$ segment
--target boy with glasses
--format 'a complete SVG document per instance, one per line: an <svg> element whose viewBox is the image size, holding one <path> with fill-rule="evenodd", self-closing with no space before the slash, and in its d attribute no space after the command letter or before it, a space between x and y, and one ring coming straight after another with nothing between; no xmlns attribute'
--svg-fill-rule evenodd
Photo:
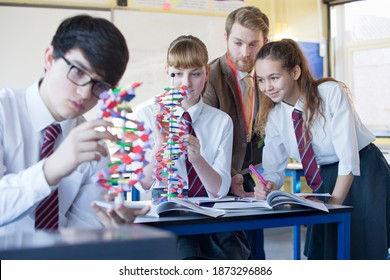
<svg viewBox="0 0 390 280"><path fill-rule="evenodd" d="M72 82L77 85L81 86L85 86L89 84L92 84L92 93L95 97L99 98L100 94L111 89L113 87L107 83L100 81L96 80L89 76L86 72L74 65L67 59L63 56L60 57L68 64L69 68L67 75L67 78Z"/></svg>
<svg viewBox="0 0 390 280"><path fill-rule="evenodd" d="M110 21L85 15L81 15L66 19L59 26L50 46L45 50L44 59L45 72L43 77L27 88L19 90L3 89L0 94L0 233L31 232L37 229L54 230L60 227L101 227L133 221L135 215L145 213L148 209L133 211L122 206L105 212L95 205L91 205L92 201L104 199L102 189L94 185L93 178L109 161L108 151L101 140L115 141L116 137L105 130L97 130L96 128L108 128L111 124L102 120L85 121L84 114L96 105L100 93L117 85L126 68L129 57L126 41L118 29Z"/></svg>

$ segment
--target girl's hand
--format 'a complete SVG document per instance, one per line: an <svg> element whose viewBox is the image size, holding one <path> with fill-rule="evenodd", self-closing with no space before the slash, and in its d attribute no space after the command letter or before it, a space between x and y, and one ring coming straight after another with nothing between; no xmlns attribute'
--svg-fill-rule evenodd
<svg viewBox="0 0 390 280"><path fill-rule="evenodd" d="M163 122L162 120L163 114L164 113L160 112L160 107L157 105L156 104L153 110L153 118L155 121L153 128L153 133L155 136L157 140L157 142L163 143L164 142L169 130L169 123Z"/></svg>
<svg viewBox="0 0 390 280"><path fill-rule="evenodd" d="M183 136L183 138L184 142L188 143L187 148L188 155L188 159L192 164L196 164L201 157L200 150L201 146L199 140L194 136L190 134L187 134Z"/></svg>
<svg viewBox="0 0 390 280"><path fill-rule="evenodd" d="M278 188L273 182L269 181L268 180L267 185L265 185L260 182L255 186L254 191L255 198L258 200L266 200L267 197L270 192L274 190L277 190Z"/></svg>

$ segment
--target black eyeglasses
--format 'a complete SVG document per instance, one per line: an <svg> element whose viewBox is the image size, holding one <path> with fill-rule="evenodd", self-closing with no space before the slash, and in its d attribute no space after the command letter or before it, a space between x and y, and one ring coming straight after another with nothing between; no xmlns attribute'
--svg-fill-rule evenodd
<svg viewBox="0 0 390 280"><path fill-rule="evenodd" d="M79 86L85 86L91 83L93 84L92 87L92 94L97 98L99 98L100 94L111 89L113 87L109 84L104 82L98 81L89 76L86 72L74 65L67 59L63 56L60 57L66 62L69 67L69 69L67 75L68 80Z"/></svg>

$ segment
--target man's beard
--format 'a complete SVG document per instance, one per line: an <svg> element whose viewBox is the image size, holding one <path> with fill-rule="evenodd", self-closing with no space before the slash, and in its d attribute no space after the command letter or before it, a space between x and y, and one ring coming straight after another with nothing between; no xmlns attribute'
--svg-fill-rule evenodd
<svg viewBox="0 0 390 280"><path fill-rule="evenodd" d="M248 57L244 58L240 57L241 58L237 58L231 55L231 54L228 50L228 54L231 61L235 69L239 71L246 72L250 72L253 68L255 63L250 60L252 59ZM239 64L240 61L245 61L246 63L245 65Z"/></svg>

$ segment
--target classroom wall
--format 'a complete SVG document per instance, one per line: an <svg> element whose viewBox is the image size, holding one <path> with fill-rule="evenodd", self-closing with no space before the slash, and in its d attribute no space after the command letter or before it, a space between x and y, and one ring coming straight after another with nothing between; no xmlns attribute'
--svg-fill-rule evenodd
<svg viewBox="0 0 390 280"><path fill-rule="evenodd" d="M114 21L124 34L128 43L131 56L127 71L122 79L123 83L138 81L143 83L136 93L138 98L134 99L134 104L138 104L155 95L163 91L164 88L170 85L168 78L165 73L166 53L170 43L176 38L181 35L193 35L198 37L205 43L208 48L210 59L215 58L223 54L226 50L224 35L224 27L225 19L221 17L211 17L195 15L175 14L153 13L153 21L150 20L150 13L146 12L130 11L114 11ZM138 33L141 27L145 36L140 36L132 35Z"/></svg>
<svg viewBox="0 0 390 280"><path fill-rule="evenodd" d="M0 88L9 87L24 87L29 85L36 79L42 76L43 72L43 57L45 48L49 46L53 35L61 21L65 18L86 11L69 9L18 7L14 7L0 6ZM92 11L87 11L92 15L102 17L111 20L111 13L108 11Z"/></svg>
<svg viewBox="0 0 390 280"><path fill-rule="evenodd" d="M326 10L326 6L322 4L322 0L278 0L277 2L280 10L275 17L278 21L287 23L287 28L291 36L292 37L299 41L306 42L320 42L324 34L321 33L327 28L323 28L323 16L322 11ZM277 27L277 23L273 26Z"/></svg>
<svg viewBox="0 0 390 280"><path fill-rule="evenodd" d="M81 13L85 13L106 18L112 21L123 33L127 40L130 52L130 62L120 85L136 82L144 83L136 92L137 96L132 102L132 107L152 97L169 84L164 71L166 51L170 42L178 36L184 34L192 34L202 39L208 47L210 60L222 55L226 50L224 35L225 16L194 15L186 13L182 13L137 11L128 9L108 9L104 10L15 6L0 6L0 88L7 87L25 87L43 75L43 56L45 48L50 44L51 38L60 22L66 17ZM322 16L320 12L324 7L321 0L248 0L244 3L255 5L262 9L270 18L271 30L270 35L272 40L278 32L288 30L285 34L300 41L311 42L320 42L322 36L319 25L322 20ZM94 118L97 111L92 111L86 118ZM280 31L281 26L286 28Z"/></svg>

